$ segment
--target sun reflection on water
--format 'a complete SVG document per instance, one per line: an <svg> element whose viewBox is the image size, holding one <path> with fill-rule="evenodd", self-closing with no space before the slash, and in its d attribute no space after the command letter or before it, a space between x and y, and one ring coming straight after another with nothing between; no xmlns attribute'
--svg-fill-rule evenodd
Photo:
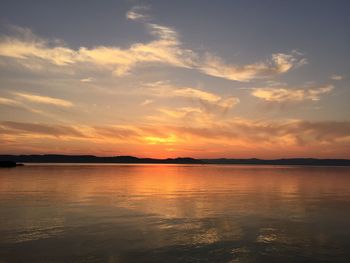
<svg viewBox="0 0 350 263"><path fill-rule="evenodd" d="M56 254L68 256L69 247L76 247L74 254L83 261L89 258L99 261L103 257L105 262L129 262L128 253L142 257L175 259L181 257L197 260L208 258L212 262L222 259L226 262L251 262L260 257L275 258L281 253L298 253L305 258L311 257L311 250L314 255L347 256L342 248L346 247L346 219L350 216L348 211L350 178L347 169L328 169L284 167L175 165L142 165L80 166L29 166L0 173L0 247L4 251L17 251L37 261L40 257L53 258ZM27 246L34 246L40 244L41 250L29 256L23 249ZM0 260L11 258L10 254L0 251ZM96 258L91 251L100 251ZM344 226L343 231L338 231L340 225Z"/></svg>

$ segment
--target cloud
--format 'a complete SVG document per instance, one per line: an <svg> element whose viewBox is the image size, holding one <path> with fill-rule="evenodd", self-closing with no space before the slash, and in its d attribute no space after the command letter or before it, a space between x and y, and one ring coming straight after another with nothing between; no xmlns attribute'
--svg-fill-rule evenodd
<svg viewBox="0 0 350 263"><path fill-rule="evenodd" d="M212 145L208 150L215 150L215 156L221 155L226 157L233 153L237 156L256 157L262 156L264 158L274 156L278 158L285 157L326 157L337 158L335 157L349 158L350 156L347 149L350 145L350 122L344 122L328 121L312 122L299 120L281 121L259 121L243 119L235 119L224 123L195 127L178 127L176 135L182 138L188 138L188 141L194 141L201 142L200 146L206 147Z"/></svg>
<svg viewBox="0 0 350 263"><path fill-rule="evenodd" d="M326 145L336 145L341 146L342 143L350 145L350 122L322 121L315 122L298 120L274 121L264 121L235 118L222 123L207 123L201 126L188 126L168 127L169 131L179 137L192 138L188 140L196 140L201 141L201 138L210 141L225 144L238 144L244 147L255 148L267 147L290 146L304 147L311 145L319 147Z"/></svg>
<svg viewBox="0 0 350 263"><path fill-rule="evenodd" d="M139 105L144 106L154 103L153 102L155 101L153 100L147 99L145 100Z"/></svg>
<svg viewBox="0 0 350 263"><path fill-rule="evenodd" d="M50 97L46 96L36 95L25 93L15 92L14 95L16 95L16 96L31 102L43 104L47 104L64 107L72 107L73 105L73 103L69 101L61 99Z"/></svg>
<svg viewBox="0 0 350 263"><path fill-rule="evenodd" d="M51 62L51 63L59 66L63 66L74 63L78 54L74 50L64 47L60 46L54 47L50 47L50 43L47 41L36 37L32 34L28 33L29 29L24 29L21 31L24 35L18 37L4 36L0 37L0 56L10 57L16 59L25 60L31 58L37 58Z"/></svg>
<svg viewBox="0 0 350 263"><path fill-rule="evenodd" d="M190 116L191 115L199 113L202 113L202 110L198 108L190 107L180 107L182 108L172 109L167 109L163 108L159 109L159 111L165 114L169 117L174 118L185 118Z"/></svg>
<svg viewBox="0 0 350 263"><path fill-rule="evenodd" d="M240 101L239 99L233 96L228 97L224 98L216 94L191 87L180 87L172 85L166 82L156 82L147 84L148 88L148 93L156 96L163 97L180 97L193 99L199 101L202 105L207 106L215 106L227 109L231 108L238 104Z"/></svg>
<svg viewBox="0 0 350 263"><path fill-rule="evenodd" d="M166 137L148 136L147 136L143 138L146 142L147 144L162 145L172 145L178 142L178 138L173 134L170 134L170 135Z"/></svg>
<svg viewBox="0 0 350 263"><path fill-rule="evenodd" d="M142 20L149 19L149 16L146 15L141 13L140 11L143 11L147 9L147 7L143 6L136 6L134 7L126 13L126 17L127 19L136 21L137 20Z"/></svg>
<svg viewBox="0 0 350 263"><path fill-rule="evenodd" d="M86 78L80 79L80 82L85 82L85 83L89 82L93 82L95 79L91 77Z"/></svg>
<svg viewBox="0 0 350 263"><path fill-rule="evenodd" d="M221 97L212 93L193 88L189 87L180 87L178 88L173 88L169 91L167 91L167 96L174 96L192 98L197 98L201 100L205 100L211 102L215 102L221 99Z"/></svg>
<svg viewBox="0 0 350 263"><path fill-rule="evenodd" d="M21 104L16 101L11 99L5 98L0 97L0 104L2 105L13 106L17 106Z"/></svg>
<svg viewBox="0 0 350 263"><path fill-rule="evenodd" d="M48 41L37 37L27 29L22 30L23 35L7 36L0 37L0 56L12 58L24 65L29 69L35 69L42 68L38 63L45 61L57 66L71 66L80 63L91 63L112 71L117 76L123 76L129 73L131 69L142 63L157 63L166 64L177 67L183 67L187 68L191 67L192 61L194 54L191 50L184 49L180 47L181 43L178 38L177 32L170 28L153 23L145 23L146 27L152 35L156 36L156 40L146 43L133 43L130 47L125 49L113 46L99 46L91 48L81 47L76 50L63 46L56 46Z"/></svg>
<svg viewBox="0 0 350 263"><path fill-rule="evenodd" d="M70 126L62 125L39 124L35 123L18 122L8 121L2 121L0 124L2 134L10 134L19 136L20 135L30 135L28 136L37 135L41 135L59 137L65 136L72 137L87 137L83 133L76 128Z"/></svg>
<svg viewBox="0 0 350 263"><path fill-rule="evenodd" d="M294 51L289 54L280 53L272 54L271 58L267 61L254 63L246 65L238 65L226 63L219 57L213 55L208 52L204 54L184 47L176 30L170 27L150 22L151 18L141 13L145 8L141 7L136 7L127 12L126 17L131 20L137 21L142 23L148 31L155 39L146 43L133 43L127 48L123 48L115 46L106 46L102 45L89 48L83 46L77 49L70 48L57 41L50 41L39 38L32 33L29 29L17 29L17 35L11 36L2 36L0 39L0 56L6 57L14 59L19 63L29 69L35 70L47 68L39 64L45 61L59 67L72 67L78 64L91 64L100 68L113 72L114 75L121 77L130 74L133 69L139 65L158 64L163 64L174 67L185 68L196 70L208 75L236 81L249 81L258 78L264 78L284 73L295 67L305 64L306 61L299 52Z"/></svg>
<svg viewBox="0 0 350 263"><path fill-rule="evenodd" d="M110 65L115 66L114 74L118 76L122 76L129 73L131 69L140 63L164 63L172 66L188 68L191 62L190 58L192 55L191 53L177 48L177 46L167 40L158 40L160 41L155 41L148 44L135 44L127 50L122 50L115 48L100 47L89 50L84 48L79 51L85 57L84 60L92 62L96 64L105 65Z"/></svg>
<svg viewBox="0 0 350 263"><path fill-rule="evenodd" d="M14 109L22 110L46 116L49 114L47 113L42 111L31 107L24 104L22 102L7 98L4 98L0 97L0 106L4 106L13 108Z"/></svg>
<svg viewBox="0 0 350 263"><path fill-rule="evenodd" d="M290 54L286 54L280 53L272 54L271 59L265 62L260 62L246 65L242 66L230 64L225 63L221 58L214 56L210 54L207 54L203 64L199 66L199 70L207 74L212 76L224 78L230 80L240 81L244 82L259 78L265 78L284 73L295 67L299 66L307 62L305 59L300 58L300 53L295 51Z"/></svg>
<svg viewBox="0 0 350 263"><path fill-rule="evenodd" d="M344 77L340 75L333 74L331 77L332 80L343 80Z"/></svg>
<svg viewBox="0 0 350 263"><path fill-rule="evenodd" d="M97 137L101 136L107 139L115 138L124 140L130 138L134 138L138 136L139 136L139 132L137 128L135 127L130 126L112 125L106 125L102 126L93 126L94 132L97 136Z"/></svg>
<svg viewBox="0 0 350 263"><path fill-rule="evenodd" d="M157 148L163 155L167 148L161 148L171 145L177 149L175 154L191 153L197 156L208 157L210 152L214 152L216 157L221 156L231 157L233 152L237 156L253 157L290 156L294 157L298 156L329 157L341 156L349 158L350 134L350 121L324 121L282 120L278 121L245 119L241 118L231 118L224 122L216 122L214 119L201 125L197 123L190 123L186 125L150 125L126 126L116 125L94 126L82 126L18 122L6 121L0 122L0 141L6 141L6 147L1 148L2 153L8 149L21 151L30 139L30 145L34 145L43 152L52 152L52 144L59 150L61 145L57 143L57 137L64 139L62 143L66 142L64 152L76 152L80 149L86 149L87 141L94 146L94 154L107 151L112 153L116 148L125 150L120 154L133 154L143 152L150 152ZM196 149L202 149L199 154Z"/></svg>
<svg viewBox="0 0 350 263"><path fill-rule="evenodd" d="M265 101L272 102L298 102L307 100L318 101L322 95L326 94L330 92L335 88L331 85L324 85L326 86L307 88L289 88L283 87L279 88L275 87L257 88L253 90L251 94L256 97Z"/></svg>

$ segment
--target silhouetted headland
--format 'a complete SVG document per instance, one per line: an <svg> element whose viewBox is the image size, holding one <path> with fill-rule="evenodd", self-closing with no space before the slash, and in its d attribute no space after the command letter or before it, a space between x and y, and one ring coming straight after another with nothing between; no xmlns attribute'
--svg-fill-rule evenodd
<svg viewBox="0 0 350 263"><path fill-rule="evenodd" d="M304 158L277 159L273 160L255 159L257 158L247 159L229 159L225 158L213 159L197 159L188 157L182 158L169 158L165 159L145 158L140 158L132 156L123 156L101 157L90 155L70 155L48 154L43 155L0 155L0 160L3 165L12 165L16 166L16 163L139 163L180 164L229 164L266 165L299 165L322 166L350 166L350 159L326 159Z"/></svg>
<svg viewBox="0 0 350 263"><path fill-rule="evenodd" d="M298 165L321 166L350 166L350 159L327 159L305 158L296 158L280 159L268 160L252 158L250 159L232 159L220 158L218 159L201 159L204 163L211 164L237 164L260 165Z"/></svg>
<svg viewBox="0 0 350 263"><path fill-rule="evenodd" d="M165 159L145 158L140 158L132 156L123 156L103 157L99 157L91 155L66 155L49 154L45 155L0 155L0 160L3 161L19 162L30 163L153 163L176 164L203 164L204 162L198 159L191 158L187 157L183 158L169 158Z"/></svg>
<svg viewBox="0 0 350 263"><path fill-rule="evenodd" d="M21 166L24 164L18 164L14 161L1 161L2 159L0 161L0 168L12 168L17 166Z"/></svg>

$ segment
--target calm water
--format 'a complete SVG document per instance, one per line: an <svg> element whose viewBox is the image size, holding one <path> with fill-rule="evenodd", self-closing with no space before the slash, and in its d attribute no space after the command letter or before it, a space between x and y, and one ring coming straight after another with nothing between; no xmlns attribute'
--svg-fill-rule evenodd
<svg viewBox="0 0 350 263"><path fill-rule="evenodd" d="M0 170L0 262L182 262L350 262L350 168L322 167L233 166L153 165L29 165L27 166Z"/></svg>

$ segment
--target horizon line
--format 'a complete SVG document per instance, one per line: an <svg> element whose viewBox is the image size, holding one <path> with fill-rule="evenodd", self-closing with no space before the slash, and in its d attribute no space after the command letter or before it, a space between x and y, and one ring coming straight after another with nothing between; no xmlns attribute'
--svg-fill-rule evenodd
<svg viewBox="0 0 350 263"><path fill-rule="evenodd" d="M322 160L346 160L350 161L350 158L343 158L331 157L333 158L328 157L324 158L312 157L288 157L268 158L248 157L244 158L240 157L205 157L201 158L188 156L166 157L161 158L155 157L143 157L132 155L105 155L105 156L90 154L72 154L50 153L44 153L36 154L38 153L28 154L7 154L0 153L0 157L7 156L19 157L20 156L54 156L77 157L87 157L106 158L129 157L140 159L152 159L156 160L179 159L185 159L206 160L226 159L229 160L259 160L268 161L283 160L302 159L307 160L305 159Z"/></svg>

